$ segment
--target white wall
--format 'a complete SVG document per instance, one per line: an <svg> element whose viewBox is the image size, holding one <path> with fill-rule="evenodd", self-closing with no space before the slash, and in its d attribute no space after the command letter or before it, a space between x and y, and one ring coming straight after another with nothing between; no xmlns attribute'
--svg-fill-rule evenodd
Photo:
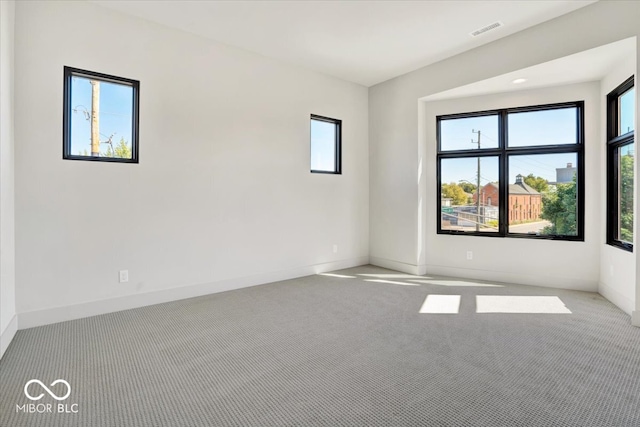
<svg viewBox="0 0 640 427"><path fill-rule="evenodd" d="M426 130L424 157L423 163L425 171L436 171L436 115L576 101L584 101L585 127L585 242L540 240L449 235L437 235L436 230L437 214L434 202L437 198L437 181L435 173L425 173L426 189L424 248L426 257L426 271L431 274L437 274L514 282L527 284L592 291L596 291L598 286L600 234L600 183L602 179L600 168L600 86L598 82L592 82L572 85L430 102L425 103L424 125ZM474 255L473 260L466 260L466 253L469 249Z"/></svg>
<svg viewBox="0 0 640 427"><path fill-rule="evenodd" d="M303 275L368 262L368 165L367 88L223 45L84 2L27 2L16 5L16 121L16 232L17 304L20 328ZM62 161L62 72L65 65L141 80L140 165ZM309 117L311 113L343 119L343 175L309 174ZM119 284L117 280L120 269L129 269L130 283Z"/></svg>
<svg viewBox="0 0 640 427"><path fill-rule="evenodd" d="M601 220L600 229L601 241L600 274L598 291L607 298L627 313L631 315L635 305L636 286L636 258L634 254L606 244L606 206L603 202L601 209ZM605 142L607 138L606 129L606 113L607 109L606 98L609 93L632 75L636 75L636 57L634 55L612 69L610 73L602 79L600 95L601 107L601 127L600 140ZM603 142L600 146L601 154L601 162L600 167L602 171L606 171L606 146ZM602 200L606 202L606 179L602 178L601 187ZM637 215L634 228L637 230ZM638 252L637 245L634 250Z"/></svg>
<svg viewBox="0 0 640 427"><path fill-rule="evenodd" d="M428 251L423 245L432 245L432 253L440 250L435 241L422 237L428 232L424 221L425 209L435 209L436 200L426 198L427 176L433 176L435 171L418 162L423 154L421 142L425 136L419 133L419 98L556 59L640 34L640 2L598 2L586 7L518 33L372 87L369 92L370 183L370 258L373 263L390 266L410 272L426 272L431 260L426 258ZM585 287L592 288L599 279L598 267L589 266L592 275ZM487 239L477 238L470 243L483 246L479 250L489 249L501 242L484 243ZM548 249L545 242L527 242L527 247L537 252ZM557 245L559 252L576 247L569 242L548 242ZM639 286L636 279L636 312L640 309ZM587 235L589 239L601 239L592 229ZM636 260L640 251L635 251Z"/></svg>
<svg viewBox="0 0 640 427"><path fill-rule="evenodd" d="M373 263L419 274L441 263L441 244L433 233L436 222L426 219L436 202L426 193L434 172L427 163L425 107L418 99L436 93L640 34L640 4L636 2L600 2L500 40L389 81L367 89L82 2L20 2L16 5L15 62L15 110L21 113L15 118L16 258L17 307L20 328L281 279L366 262L370 257ZM65 161L61 160L62 66L68 65L141 80L141 164L129 165ZM308 172L309 113L341 118L344 126L343 176L313 175ZM588 229L586 243L522 241L526 249L544 253L552 242L559 252L577 247L590 261L594 256L592 249L593 229ZM598 270L608 262L605 253L569 286L592 290L594 282L610 283ZM7 2L2 2L3 151L9 126L5 125L5 68L11 68L6 58ZM9 269L2 268L2 329L6 328L5 304L11 305L14 280L4 278ZM640 325L640 284L631 278L624 289L635 288L635 315ZM462 236L449 250L457 253L480 240ZM551 275L538 275L535 282L572 279L555 270ZM129 269L130 283L117 284L117 270ZM10 217L2 203L2 226L12 231ZM472 249L479 255L505 238ZM2 171L3 198L13 190L5 179ZM482 275L482 270L464 267L463 273ZM10 236L2 228L2 240L10 246ZM456 262L443 267L458 269L464 264ZM14 263L2 253L2 265ZM601 158L589 156L587 162L601 162ZM339 253L332 253L332 244L338 244Z"/></svg>
<svg viewBox="0 0 640 427"><path fill-rule="evenodd" d="M14 58L14 23L15 1L1 1L0 6L0 358L6 350L17 329L15 286L15 249L14 218L14 109L13 86Z"/></svg>

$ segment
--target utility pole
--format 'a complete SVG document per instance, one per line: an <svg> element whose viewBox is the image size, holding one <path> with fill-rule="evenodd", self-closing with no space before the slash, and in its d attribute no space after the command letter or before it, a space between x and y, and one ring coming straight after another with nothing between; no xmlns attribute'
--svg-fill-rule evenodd
<svg viewBox="0 0 640 427"><path fill-rule="evenodd" d="M481 205L480 198L481 173L480 158L478 155L477 160L477 199L476 203L477 207L476 230L478 233L480 230L480 209ZM472 128L472 133L476 133L478 137L477 141L471 140L471 143L478 145L478 150L480 150L481 138L481 130L476 131Z"/></svg>
<svg viewBox="0 0 640 427"><path fill-rule="evenodd" d="M91 156L96 157L100 155L100 144L99 121L99 111L100 89L100 81L91 80L90 82L92 86L92 97L91 120Z"/></svg>

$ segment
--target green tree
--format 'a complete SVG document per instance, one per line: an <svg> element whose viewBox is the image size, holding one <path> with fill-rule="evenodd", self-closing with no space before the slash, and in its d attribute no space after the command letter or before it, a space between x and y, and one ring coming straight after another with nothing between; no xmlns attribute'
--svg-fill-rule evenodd
<svg viewBox="0 0 640 427"><path fill-rule="evenodd" d="M576 185L576 178L574 177L573 182L558 184L555 191L550 191L542 195L542 207L541 218L550 221L551 225L546 227L542 230L542 234L551 235L577 235L577 208Z"/></svg>
<svg viewBox="0 0 640 427"><path fill-rule="evenodd" d="M106 151L100 153L100 157L114 157L113 155L113 151L110 144L109 146L108 144Z"/></svg>
<svg viewBox="0 0 640 427"><path fill-rule="evenodd" d="M471 194L475 193L477 186L469 182L460 182L458 185L467 193Z"/></svg>
<svg viewBox="0 0 640 427"><path fill-rule="evenodd" d="M544 193L548 192L549 188L547 180L541 177L537 177L530 173L528 176L524 177L524 182L528 185L533 188L540 193Z"/></svg>
<svg viewBox="0 0 640 427"><path fill-rule="evenodd" d="M131 149L127 143L125 141L122 137L115 149L115 153L114 157L123 158L129 159L132 158L132 153Z"/></svg>
<svg viewBox="0 0 640 427"><path fill-rule="evenodd" d="M633 242L633 217L634 219L633 206L634 176L634 157L630 154L625 154L620 159L620 218L620 239L627 242Z"/></svg>
<svg viewBox="0 0 640 427"><path fill-rule="evenodd" d="M132 158L132 152L130 147L122 137L117 145L113 149L111 144L108 144L107 148L105 152L100 154L103 157L110 157L130 159Z"/></svg>
<svg viewBox="0 0 640 427"><path fill-rule="evenodd" d="M463 189L458 185L454 183L448 184L442 184L441 193L442 198L448 198L452 199L452 205L466 205L468 201L468 196Z"/></svg>

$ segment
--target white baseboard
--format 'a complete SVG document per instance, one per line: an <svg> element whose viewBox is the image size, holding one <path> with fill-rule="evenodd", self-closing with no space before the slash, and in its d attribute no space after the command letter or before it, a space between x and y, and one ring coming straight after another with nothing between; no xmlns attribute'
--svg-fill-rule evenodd
<svg viewBox="0 0 640 427"><path fill-rule="evenodd" d="M600 282L598 289L598 291L602 296L615 305L627 314L632 315L634 307L633 301L623 295L616 289L605 283Z"/></svg>
<svg viewBox="0 0 640 427"><path fill-rule="evenodd" d="M424 275L426 271L426 266L422 266L400 262L383 258L375 257L371 256L369 259L370 264L404 273L416 275Z"/></svg>
<svg viewBox="0 0 640 427"><path fill-rule="evenodd" d="M469 269L430 265L420 265L410 264L378 257L370 257L370 264L394 270L401 272L420 276L431 275L483 280L553 288L560 289L567 289L591 292L598 292L598 282L594 280L577 279L568 277L556 277L541 275L522 274L496 271L491 270Z"/></svg>
<svg viewBox="0 0 640 427"><path fill-rule="evenodd" d="M5 352L15 335L18 329L18 319L17 315L14 315L3 332L0 333L0 360Z"/></svg>
<svg viewBox="0 0 640 427"><path fill-rule="evenodd" d="M418 275L422 276L426 275L427 271L427 265L418 265L417 267L418 271Z"/></svg>
<svg viewBox="0 0 640 427"><path fill-rule="evenodd" d="M350 259L283 270L195 285L160 290L108 299L89 302L72 305L18 313L18 322L20 329L24 329L39 326L103 314L194 297L296 278L336 270L369 264L369 256Z"/></svg>
<svg viewBox="0 0 640 427"><path fill-rule="evenodd" d="M442 266L427 265L425 274L429 275L446 276L499 282L562 289L566 289L590 292L598 292L598 282L595 280L578 279L566 277L556 277L541 275L524 274L487 270L458 268Z"/></svg>
<svg viewBox="0 0 640 427"><path fill-rule="evenodd" d="M632 325L635 326L640 327L640 311L638 310L636 310L632 312Z"/></svg>

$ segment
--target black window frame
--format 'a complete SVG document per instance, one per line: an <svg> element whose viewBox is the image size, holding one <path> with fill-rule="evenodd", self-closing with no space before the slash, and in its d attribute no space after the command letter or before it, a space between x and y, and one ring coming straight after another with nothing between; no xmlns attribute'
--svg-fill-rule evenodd
<svg viewBox="0 0 640 427"><path fill-rule="evenodd" d="M503 238L573 241L584 242L585 190L584 105L584 100L558 103L506 108L436 116L436 135L437 141L436 154L437 234L446 235L481 236ZM543 235L524 233L515 233L509 232L508 210L509 190L509 157L513 155L531 155L560 154L575 153L577 157L577 220L576 235ZM499 221L498 232L447 230L442 228L441 163L442 159L465 158L476 158L479 157L498 157L499 203L498 209ZM524 146L508 147L508 114L527 112L544 111L565 108L576 108L576 144ZM498 148L467 149L461 150L442 150L441 143L441 122L444 120L484 116L489 115L498 115Z"/></svg>
<svg viewBox="0 0 640 427"><path fill-rule="evenodd" d="M341 175L342 173L342 120L319 115L311 114L309 123L314 120L330 123L335 125L334 145L334 171L317 170L310 168L310 173ZM312 150L311 129L310 130L310 159Z"/></svg>
<svg viewBox="0 0 640 427"><path fill-rule="evenodd" d="M619 116L618 101L619 97L634 87L634 76L632 75L607 95L607 140L606 144L607 156L607 204L606 208L607 212L606 243L611 246L616 247L629 252L633 252L633 243L623 241L617 238L619 210L618 195L618 176L619 168L617 150L629 144L635 144L635 131L631 131L618 136L618 124Z"/></svg>
<svg viewBox="0 0 640 427"><path fill-rule="evenodd" d="M63 160L70 160L94 161L103 162L130 163L139 164L139 111L140 81L97 72L66 66L64 66L63 101ZM132 134L131 149L132 155L131 159L112 157L74 155L71 151L71 118L73 106L71 105L72 91L72 80L74 76L98 80L104 82L118 84L132 87Z"/></svg>

